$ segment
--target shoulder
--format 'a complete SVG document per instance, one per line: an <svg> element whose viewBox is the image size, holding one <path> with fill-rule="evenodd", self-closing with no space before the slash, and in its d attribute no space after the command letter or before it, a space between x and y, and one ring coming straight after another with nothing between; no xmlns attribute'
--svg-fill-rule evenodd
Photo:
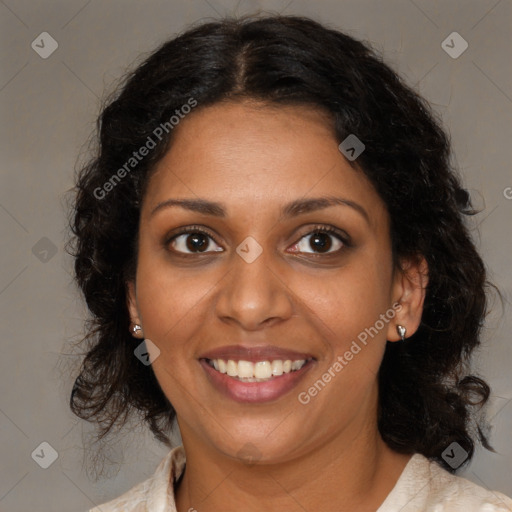
<svg viewBox="0 0 512 512"><path fill-rule="evenodd" d="M145 481L138 484L122 495L114 499L89 510L89 512L145 512L149 510L147 507L147 501L150 494L148 490L152 487L153 477L150 477Z"/></svg>
<svg viewBox="0 0 512 512"><path fill-rule="evenodd" d="M185 454L182 446L178 446L170 451L160 463L151 477L133 487L125 493L114 499L89 510L88 512L175 512L175 506L172 482L180 476L185 466Z"/></svg>
<svg viewBox="0 0 512 512"><path fill-rule="evenodd" d="M391 512L399 509L404 512L512 512L512 500L500 492L487 489L465 478L450 473L441 467L435 462L429 460L420 454L415 454L410 460L392 491L377 512Z"/></svg>
<svg viewBox="0 0 512 512"><path fill-rule="evenodd" d="M445 507L447 512L451 511L480 512L512 512L512 500L508 497L500 492L491 490L477 484L465 478L451 474L436 463L425 459L430 468L430 473L432 477L431 485L434 502L442 503Z"/></svg>

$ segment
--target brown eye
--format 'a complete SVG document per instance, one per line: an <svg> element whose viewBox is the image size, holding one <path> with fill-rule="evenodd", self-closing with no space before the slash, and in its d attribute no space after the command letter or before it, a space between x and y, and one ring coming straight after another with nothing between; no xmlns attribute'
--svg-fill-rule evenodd
<svg viewBox="0 0 512 512"><path fill-rule="evenodd" d="M344 247L350 245L342 237L339 233L331 228L321 228L323 229L318 229L302 237L293 247L293 252L298 252L314 254L331 254L339 251Z"/></svg>
<svg viewBox="0 0 512 512"><path fill-rule="evenodd" d="M186 235L186 240L185 244L188 250L192 252L196 251L203 252L208 248L209 242L207 236L201 233L196 234L190 234Z"/></svg>
<svg viewBox="0 0 512 512"><path fill-rule="evenodd" d="M317 250L320 252L328 252L332 245L331 236L325 233L317 233L310 235L309 245L313 250Z"/></svg>
<svg viewBox="0 0 512 512"><path fill-rule="evenodd" d="M212 250L208 248L212 245L212 243L216 245L214 240L210 235L199 230L195 229L196 230L185 231L173 237L169 242L175 252L189 254L211 252L223 251L219 246Z"/></svg>

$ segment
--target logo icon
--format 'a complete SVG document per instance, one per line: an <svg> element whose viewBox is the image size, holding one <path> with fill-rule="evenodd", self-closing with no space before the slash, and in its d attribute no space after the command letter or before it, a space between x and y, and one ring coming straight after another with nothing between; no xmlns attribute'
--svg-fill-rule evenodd
<svg viewBox="0 0 512 512"><path fill-rule="evenodd" d="M458 442L453 442L443 451L442 456L443 460L454 469L456 469L463 464L468 457L468 453Z"/></svg>
<svg viewBox="0 0 512 512"><path fill-rule="evenodd" d="M340 143L338 147L340 151L349 161L353 161L357 159L365 149L365 146L361 140L354 134L350 134Z"/></svg>
<svg viewBox="0 0 512 512"><path fill-rule="evenodd" d="M43 32L35 38L31 44L32 49L43 59L46 59L52 55L58 48L58 44L56 40L47 32Z"/></svg>
<svg viewBox="0 0 512 512"><path fill-rule="evenodd" d="M247 443L237 452L237 456L244 461L247 465L252 465L261 459L262 455L258 448L251 443Z"/></svg>
<svg viewBox="0 0 512 512"><path fill-rule="evenodd" d="M152 364L160 354L160 350L150 339L145 339L134 349L134 354L146 367Z"/></svg>
<svg viewBox="0 0 512 512"><path fill-rule="evenodd" d="M451 58L456 59L462 55L466 51L468 47L468 43L458 32L453 32L440 44L443 49Z"/></svg>
<svg viewBox="0 0 512 512"><path fill-rule="evenodd" d="M31 454L32 459L43 469L49 468L58 457L58 452L47 442L42 442Z"/></svg>
<svg viewBox="0 0 512 512"><path fill-rule="evenodd" d="M262 247L260 245L253 237L249 236L242 241L236 249L236 251L247 263L251 263L255 261L259 257L263 251Z"/></svg>
<svg viewBox="0 0 512 512"><path fill-rule="evenodd" d="M47 263L57 252L57 247L50 239L46 237L42 237L32 248L32 253L43 263Z"/></svg>

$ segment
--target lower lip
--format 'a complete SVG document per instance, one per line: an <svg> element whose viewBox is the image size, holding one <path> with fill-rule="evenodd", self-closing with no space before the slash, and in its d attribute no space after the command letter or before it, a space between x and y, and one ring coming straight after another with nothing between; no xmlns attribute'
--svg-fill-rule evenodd
<svg viewBox="0 0 512 512"><path fill-rule="evenodd" d="M308 371L312 367L313 360L309 360L301 369L275 377L267 381L259 382L244 382L217 371L205 360L202 359L199 361L206 373L210 381L218 391L238 402L249 403L258 403L274 401L278 399L293 389Z"/></svg>

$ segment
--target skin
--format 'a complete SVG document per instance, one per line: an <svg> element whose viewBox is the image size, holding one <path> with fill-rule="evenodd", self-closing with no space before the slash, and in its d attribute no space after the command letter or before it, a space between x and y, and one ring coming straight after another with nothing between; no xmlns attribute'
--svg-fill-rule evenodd
<svg viewBox="0 0 512 512"><path fill-rule="evenodd" d="M398 341L397 324L407 326L407 337L414 333L420 322L427 279L425 260L402 262L403 271L393 267L388 213L385 204L361 171L352 169L341 153L327 116L321 112L305 106L273 106L247 101L222 103L194 111L175 128L173 143L150 179L141 209L138 263L135 282L128 283L128 305L132 321L143 326L143 337L152 340L161 352L152 365L160 386L175 408L187 458L186 471L175 493L178 511L297 511L375 511L394 486L411 455L396 454L384 443L377 430L378 372L387 340ZM316 360L297 387L272 403L240 404L219 393L209 382L197 359L208 350L231 344L273 345L313 354ZM298 392L306 391L345 353L361 331L371 326L398 301L403 307L306 406L298 401ZM336 205L284 219L280 215L281 208L291 201L325 196L338 196L358 204L367 215L348 205ZM151 216L156 205L169 199L200 198L222 203L227 215L223 218L175 207L163 208ZM211 233L207 252L197 254L186 248L187 234L165 245L178 228L198 224ZM349 234L350 246L338 241L335 235L325 235L322 241L332 242L329 255L310 242L317 226L331 226ZM256 239L263 253L249 265L235 250L248 235ZM257 453L257 464L248 464L243 457L249 447Z"/></svg>

